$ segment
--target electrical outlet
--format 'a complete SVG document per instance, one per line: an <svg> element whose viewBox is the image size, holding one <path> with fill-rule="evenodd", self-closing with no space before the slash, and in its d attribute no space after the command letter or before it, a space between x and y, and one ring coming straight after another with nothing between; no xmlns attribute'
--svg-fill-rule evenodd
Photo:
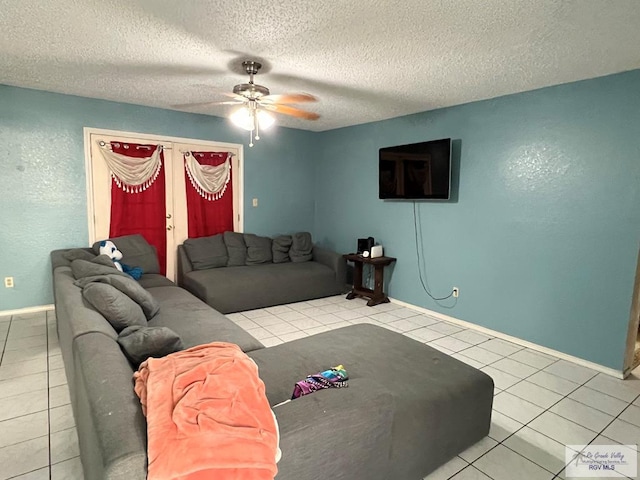
<svg viewBox="0 0 640 480"><path fill-rule="evenodd" d="M252 206L255 207L259 206L258 205L258 200L257 198L253 198L252 202Z"/></svg>
<svg viewBox="0 0 640 480"><path fill-rule="evenodd" d="M14 286L14 278L12 277L5 277L4 280L5 288L13 288Z"/></svg>
<svg viewBox="0 0 640 480"><path fill-rule="evenodd" d="M458 298L459 296L459 289L458 287L454 287L453 290L453 296L454 298Z"/></svg>

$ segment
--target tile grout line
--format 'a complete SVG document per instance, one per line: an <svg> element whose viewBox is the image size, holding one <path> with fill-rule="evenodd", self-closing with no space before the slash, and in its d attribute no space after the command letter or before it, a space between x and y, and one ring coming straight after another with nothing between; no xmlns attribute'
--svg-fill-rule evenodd
<svg viewBox="0 0 640 480"><path fill-rule="evenodd" d="M530 459L526 457L520 453L512 449L508 446L503 443L513 436L518 432L523 429L527 426L534 420L546 412L555 405L567 397L565 396L539 414L528 422L521 425L523 426L519 428L500 441L498 441L492 437L489 437L498 442L495 445L481 455L469 464L472 465L481 458L496 448L501 445L530 462L541 468L545 471L550 473L554 478L558 475ZM537 373L543 369L540 369L534 373L522 379L514 384L515 385L529 378ZM501 412L498 413L505 416L519 423L523 423ZM550 439L557 442L557 440L550 437L534 429L533 430ZM556 363L561 359L558 359L548 366ZM487 475L487 473L478 468L483 474ZM580 384L576 389L580 388ZM586 384L590 379L585 382ZM541 408L539 405L535 405ZM565 467L561 468L564 469ZM516 353L518 352L513 352ZM506 358L508 357L503 357ZM543 388L545 387L540 387ZM571 393L574 391L570 392ZM553 392L556 393L558 392ZM516 396L518 395L513 395ZM531 403L533 402L528 402ZM565 419L568 420L570 419Z"/></svg>
<svg viewBox="0 0 640 480"><path fill-rule="evenodd" d="M501 441L499 442L473 461L474 462L469 463L472 467L475 462L494 449L499 445L501 445L531 462L538 466L544 470L550 473L556 477L566 468L566 465L557 473L552 472L533 461L529 459L520 453L513 450L506 445L504 445L504 442L513 436L536 419L541 416L563 400L570 397L568 396L573 393L580 388L584 387L589 388L585 385L599 374L597 373L591 377L581 384L578 384L578 386L570 392L565 395L560 399L550 406L544 409L540 414L535 417ZM559 362L562 359L556 358L557 359L545 367L535 370L537 371L525 377L520 379L506 389L502 390L502 392L506 392L519 398L522 400L528 401L512 393L508 392L508 389L526 380L539 372L544 371L549 367ZM590 429L586 427L582 427L597 434L589 443L589 444L599 436L603 434L601 433L626 410L627 410L640 395L637 395L635 399L630 402L628 402L626 407L608 424L602 429L599 433ZM494 365L496 363L506 358L521 364L532 368L536 368L518 361L509 357L521 351L526 349L526 347L522 347L521 349L509 355L505 355L500 359L482 366L481 368ZM482 344L486 343L493 338L491 338L477 344L471 345L471 346L454 353L459 353L465 355L462 352L476 346L480 348ZM538 433L560 444L557 439L552 438L545 434L534 429L531 429ZM468 329L465 329L440 337L441 338L449 337L455 334ZM557 414L564 419L579 426L583 426L561 415ZM508 372L496 367L492 367L502 372L514 376L512 373ZM521 424L521 422L501 412L498 412L507 417ZM533 384L548 391L558 394L558 393L539 385ZM591 407L577 400L571 399L588 407L593 408L596 410L602 411L594 407ZM616 397L598 391L598 393L601 393L615 399L620 400ZM554 373L546 372L547 374L556 376L561 379L566 380L562 377L552 374ZM532 402L528 402L540 408L545 408ZM482 348L484 350L499 355L501 355L490 350ZM458 473L468 467L464 467L463 469L455 473L453 476L457 475ZM429 328L429 326L424 327L419 328ZM428 342L421 342L424 343L428 345ZM483 474L488 475L481 470ZM409 332L403 332L404 334ZM433 341L441 340L437 339ZM606 411L601 413L607 413Z"/></svg>
<svg viewBox="0 0 640 480"><path fill-rule="evenodd" d="M47 340L47 369L46 373L47 379L47 384L46 388L47 394L47 434L35 438L42 438L47 437L48 465L44 467L37 468L29 471L20 473L9 478L9 480L34 472L43 468L47 468L49 473L49 479L51 480L51 461L50 444L51 446L50 437L50 426L49 391L49 383L48 374L49 370L48 363L48 322L45 312L45 328L47 328L47 332L45 333L45 337ZM45 411L44 409L39 411L13 417L6 420L10 420ZM9 330L11 330L11 325L13 322L13 315L9 323L10 325ZM29 442L34 439L29 439L19 443ZM17 365L24 362L23 361L14 363ZM5 343L5 347L8 340L8 334ZM4 347L2 357L4 359ZM4 398L12 398L10 396ZM1 360L0 365L2 365Z"/></svg>
<svg viewBox="0 0 640 480"><path fill-rule="evenodd" d="M507 449L539 467L554 476L551 478L555 479L566 467L566 465L557 473L555 473L542 466L518 452L512 449L507 445L505 443L508 439L512 437L521 430L528 426L529 424L542 415L554 406L568 396L565 396L559 400L548 408L532 419L529 422L522 424L522 426L510 434L501 441L498 441L492 437L489 437L498 442L498 443L485 452L473 461L470 465L472 465L500 445L504 446ZM560 444L557 440L550 437L541 432L534 429L531 429L538 433ZM568 395L582 386L592 378L590 378L567 395ZM506 416L506 417L518 422L518 423L522 423L520 421L513 419L507 415L500 412L501 414ZM528 378L536 374L534 373L524 378ZM478 468L483 474L487 475L485 472ZM569 421L569 419L565 419ZM559 361L560 359L556 360Z"/></svg>
<svg viewBox="0 0 640 480"><path fill-rule="evenodd" d="M47 420L48 442L48 456L49 460L48 473L49 480L52 480L52 465L51 442L51 405L50 382L50 368L49 345L49 317L48 313L45 313L45 323L47 346L46 350L47 352L47 357L46 361L47 365Z"/></svg>
<svg viewBox="0 0 640 480"><path fill-rule="evenodd" d="M568 397L573 393L579 389L584 387L597 393L618 401L622 402L627 403L627 406L617 415L621 415L629 406L633 404L637 399L640 394L636 394L637 396L630 402L621 399L600 391L591 388L586 384L601 373L598 373L586 381L582 384L577 384L578 386L574 389L565 395L540 385L530 382L531 383L538 387L558 395L563 395L563 398L546 409L549 410L558 403L565 399L568 399L587 407L609 416L615 417L617 416L608 412L592 406L581 401L577 399L572 398ZM536 372L522 379L510 386L506 389L502 389L500 393L505 392L517 397L522 400L526 401L540 408L545 408L526 399L521 397L514 393L507 391L512 387L530 378L536 374L540 372L544 372L548 374L558 378L562 380L566 380L573 383L577 383L554 374L546 371L543 369L541 369ZM577 425L582 426L576 422L559 414L555 414ZM501 412L500 413L515 421L521 422ZM501 372L510 374L509 372L505 372L499 369ZM595 431L589 428L583 427L589 430ZM554 362L548 366L550 366L557 362Z"/></svg>
<svg viewBox="0 0 640 480"><path fill-rule="evenodd" d="M587 387L586 386L586 382L587 383L597 376L597 374L596 374L581 384L580 384L573 390L567 394L565 395L559 400L547 408L545 410L535 417L518 429L512 433L507 437L503 440L501 441L482 455L475 460L474 461L471 465L488 453L502 443L505 448L506 448L535 464L544 470L551 473L555 475L554 479L555 478L558 477L566 467L566 465L562 467L562 469L556 473L551 472L546 468L516 451L512 449L507 445L504 444L505 440L506 441L513 436L518 432L526 427L528 427L530 424L532 422L541 416L563 400L567 398L573 393L580 388L584 387L589 388ZM558 414L555 414L568 421L584 428L594 433L596 433L596 436L592 438L588 444L586 445L590 445L597 437L602 435L602 434L606 428L618 418L624 411L628 409L630 405L632 405L634 401L636 401L639 396L640 398L640 394L639 394L630 402L628 402L626 407L616 416L599 432L583 426L575 422L574 421L563 416ZM558 440L547 435L532 428L534 431L555 442L560 443ZM517 420L501 412L498 412L502 414L500 415L505 415L506 417L518 422L518 423L522 423ZM596 410L600 411L600 410L585 404L576 400L573 400L584 405L588 407L593 408ZM519 382L516 382L516 384L527 379L536 374L534 373L523 379ZM549 365L550 366L557 362L555 362ZM609 396L612 398L617 398L615 397ZM560 359L556 360L560 362ZM608 413L606 412L601 412L604 413ZM550 413L554 413L556 412L552 412ZM541 370L538 371L542 371L542 368ZM563 377L558 377L561 378ZM543 388L545 387L540 387ZM558 392L553 392L556 393ZM598 392L601 393L603 392ZM533 402L528 402L531 403Z"/></svg>
<svg viewBox="0 0 640 480"><path fill-rule="evenodd" d="M628 403L626 407L617 415L599 432L597 436L604 436L604 437L613 441L617 442L617 441L603 435L603 432L621 416L640 396L640 394L638 394L632 401ZM620 476L622 477L611 477L614 478L629 478L625 476ZM588 444L589 446L593 440ZM624 422L626 421L622 420L620 421ZM584 449L580 452L584 451Z"/></svg>
<svg viewBox="0 0 640 480"><path fill-rule="evenodd" d="M452 479L459 474L468 469L473 469L477 470L482 474L491 480L495 479L489 475L473 465L472 463L467 462L463 459L461 459L467 463L464 467L456 472L452 475L448 477L447 476L447 480L451 480ZM489 451L493 449L496 447L492 447ZM457 457L460 458L462 457ZM421 479L424 480L426 479ZM549 479L552 480L554 479Z"/></svg>
<svg viewBox="0 0 640 480"><path fill-rule="evenodd" d="M13 315L9 317L9 321L5 323L8 323L7 335L4 340L2 344L2 350L0 353L0 366L2 366L2 364L6 347L8 340L9 333L11 329L11 325L13 320Z"/></svg>
<svg viewBox="0 0 640 480"><path fill-rule="evenodd" d="M481 458L499 445L502 444L521 430L530 425L531 421L532 422L547 412L550 412L552 408L563 400L569 398L569 395L570 395L582 387L589 388L586 384L598 375L600 373L596 373L596 375L594 375L588 379L571 391L565 395L559 400L545 409L541 413L519 428L497 444L491 448L486 452L471 463L471 465ZM634 401L636 401L640 395L639 393L631 402L627 402L627 406L617 415L599 432L583 426L574 421L559 414L556 414L565 420L582 427L596 434L596 436L590 440L590 442L586 445L590 445L597 437L602 435L604 431L610 425L632 405ZM502 445L506 448L526 459L530 461L546 471L549 472L557 477L566 467L566 465L557 473L550 472L550 471L537 463L512 449L507 445ZM543 368L538 370L534 373L526 377L521 379L509 387L510 388L526 380L534 375L539 372L560 361L562 359L557 359L557 360ZM608 413L586 404L577 400L570 398L572 400L583 405L598 411L606 414L612 417L612 415ZM558 440L547 435L532 428L536 432L555 442L560 443ZM594 390L595 391L609 397L621 401L625 401L616 397ZM498 411L502 415L506 416L506 417L519 423L522 423L518 420L514 419L508 415ZM519 398L522 400L528 401L512 393L508 392L508 388L502 391L506 392ZM533 384L546 390L557 394L558 393L539 385ZM565 380L567 380L562 377L560 377L549 372L545 372L551 375L553 375ZM484 366L489 366L501 360L496 360L496 361ZM540 408L544 408L539 405L529 402L536 406ZM509 373L508 371L503 373ZM502 357L505 358L510 358L508 357ZM516 353L515 351L512 355ZM479 346L479 344L475 346Z"/></svg>

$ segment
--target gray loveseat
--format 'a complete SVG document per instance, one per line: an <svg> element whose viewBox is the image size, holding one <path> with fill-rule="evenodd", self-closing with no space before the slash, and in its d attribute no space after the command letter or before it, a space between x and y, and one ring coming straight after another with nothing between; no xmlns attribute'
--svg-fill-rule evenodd
<svg viewBox="0 0 640 480"><path fill-rule="evenodd" d="M178 284L189 291L221 313L230 313L301 301L344 293L346 289L346 262L342 255L312 244L310 235L302 233L291 236L285 235L272 239L251 234L226 232L215 236L190 239L178 247Z"/></svg>
<svg viewBox="0 0 640 480"><path fill-rule="evenodd" d="M157 273L146 273L139 282L160 304L160 312L148 322L152 326L166 326L181 335L185 348L213 341L225 341L238 344L257 364L279 424L283 456L278 465L277 480L389 480L419 480L455 455L480 440L488 433L493 396L493 382L486 374L406 336L371 325L354 325L268 348L214 309ZM80 451L86 479L142 480L146 478L146 423L131 380L134 370L116 342L117 334L105 318L84 301L80 288L74 285L74 278L64 250L51 253L58 333L79 437ZM350 376L350 388L322 391L276 406L290 397L296 380L339 363L345 364ZM124 248L120 247L125 255L123 261L133 263Z"/></svg>

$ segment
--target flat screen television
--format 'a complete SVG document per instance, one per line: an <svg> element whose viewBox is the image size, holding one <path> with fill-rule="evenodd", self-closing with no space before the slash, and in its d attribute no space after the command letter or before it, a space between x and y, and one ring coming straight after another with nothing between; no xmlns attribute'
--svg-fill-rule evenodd
<svg viewBox="0 0 640 480"><path fill-rule="evenodd" d="M451 138L384 148L379 149L379 199L429 199L448 200L450 196L451 174Z"/></svg>

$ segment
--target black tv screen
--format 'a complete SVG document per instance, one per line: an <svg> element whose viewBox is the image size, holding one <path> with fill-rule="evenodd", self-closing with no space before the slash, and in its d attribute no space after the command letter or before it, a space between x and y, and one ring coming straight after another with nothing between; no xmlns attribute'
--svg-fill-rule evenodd
<svg viewBox="0 0 640 480"><path fill-rule="evenodd" d="M379 151L379 199L438 199L447 200L450 196L451 172L451 138L398 146L382 148Z"/></svg>

